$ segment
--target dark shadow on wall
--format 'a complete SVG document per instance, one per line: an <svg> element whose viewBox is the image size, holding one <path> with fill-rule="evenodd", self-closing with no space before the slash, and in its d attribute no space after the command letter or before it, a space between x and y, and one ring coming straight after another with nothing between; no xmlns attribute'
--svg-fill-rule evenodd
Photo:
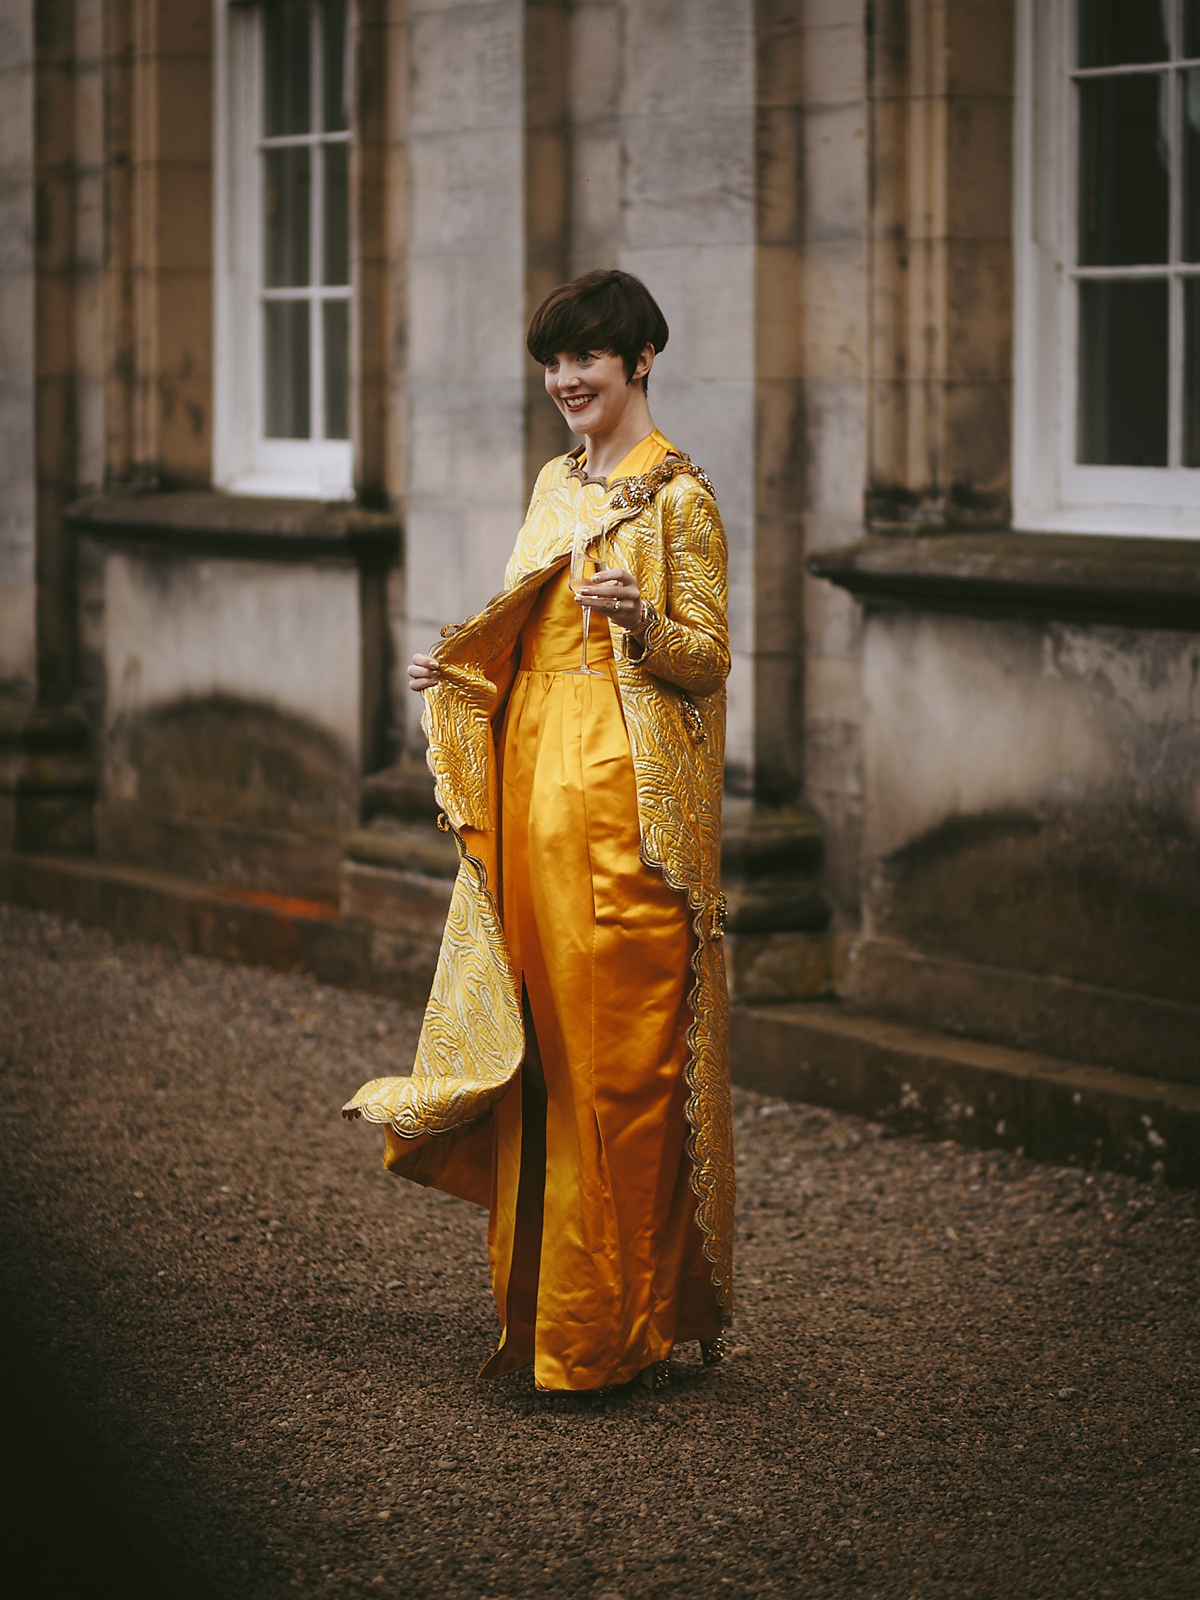
<svg viewBox="0 0 1200 1600"><path fill-rule="evenodd" d="M191 816L301 834L336 837L358 821L358 775L348 753L332 735L292 715L259 704L216 696L174 703L120 723L111 731L106 759L110 792L162 814Z"/></svg>
<svg viewBox="0 0 1200 1600"><path fill-rule="evenodd" d="M876 935L903 941L925 951L1194 1005L1200 960L1200 836L1177 820L1139 809L1113 806L1110 810L1086 807L954 817L902 848L881 866L872 889L872 924Z"/></svg>

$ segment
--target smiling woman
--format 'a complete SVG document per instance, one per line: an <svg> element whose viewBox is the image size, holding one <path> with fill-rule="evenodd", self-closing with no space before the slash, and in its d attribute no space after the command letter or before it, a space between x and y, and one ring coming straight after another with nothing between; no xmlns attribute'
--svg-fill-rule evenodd
<svg viewBox="0 0 1200 1600"><path fill-rule="evenodd" d="M631 275L614 271L596 271L554 290L537 310L528 329L527 344L531 355L546 368L546 389L574 431L586 437L593 476L605 477L653 428L647 401L650 371L655 357L668 343L669 330L659 307L643 284Z"/></svg>
<svg viewBox="0 0 1200 1600"><path fill-rule="evenodd" d="M545 366L547 392L584 444L543 468L506 574L505 591L409 668L411 687L426 694L425 724L439 798L463 857L413 1075L368 1083L345 1109L386 1126L386 1166L401 1174L489 1206L492 1280L503 1333L484 1376L531 1366L541 1389L592 1390L634 1380L664 1384L675 1344L699 1339L706 1363L721 1356L720 1331L730 1315L733 1190L719 858L727 648L725 536L708 479L653 426L646 383L668 331L660 310L639 280L615 270L590 274L555 291L533 317L527 346ZM610 624L588 641L581 608Z"/></svg>

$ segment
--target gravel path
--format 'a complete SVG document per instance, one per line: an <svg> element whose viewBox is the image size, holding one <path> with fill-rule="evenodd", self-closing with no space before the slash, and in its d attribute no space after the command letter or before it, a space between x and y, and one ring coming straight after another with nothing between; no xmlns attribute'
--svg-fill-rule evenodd
<svg viewBox="0 0 1200 1600"><path fill-rule="evenodd" d="M1194 1536L1200 1474L1197 1196L898 1138L850 1118L739 1093L739 1314L731 1363L706 1375L693 1369L664 1395L540 1398L526 1373L487 1387L473 1378L494 1340L481 1213L392 1179L379 1168L379 1133L339 1120L338 1105L364 1078L408 1064L419 1018L411 1008L290 978L114 943L106 936L0 906L0 1239L7 1461L18 1468L0 1514L12 1595L109 1594L259 1600L385 1594L411 1600L640 1600L644 1597L1189 1597L1200 1593Z"/></svg>

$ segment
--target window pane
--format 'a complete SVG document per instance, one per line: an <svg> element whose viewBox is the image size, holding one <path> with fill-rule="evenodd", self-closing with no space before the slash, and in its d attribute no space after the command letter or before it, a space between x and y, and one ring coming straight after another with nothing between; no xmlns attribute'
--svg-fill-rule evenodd
<svg viewBox="0 0 1200 1600"><path fill-rule="evenodd" d="M1167 17L1171 0L1079 0L1079 65L1084 68L1166 61L1169 57L1167 34Z"/></svg>
<svg viewBox="0 0 1200 1600"><path fill-rule="evenodd" d="M323 128L327 131L340 131L348 128L347 64L348 60L346 49L348 14L346 0L324 0L322 7L322 72Z"/></svg>
<svg viewBox="0 0 1200 1600"><path fill-rule="evenodd" d="M1079 463L1099 465L1166 466L1168 457L1168 286L1165 279L1130 281L1093 281L1080 283L1079 356Z"/></svg>
<svg viewBox="0 0 1200 1600"><path fill-rule="evenodd" d="M343 285L349 283L348 214L348 147L345 143L324 146L323 155L325 180L323 258L323 282L328 285Z"/></svg>
<svg viewBox="0 0 1200 1600"><path fill-rule="evenodd" d="M1183 465L1192 468L1200 467L1200 279L1184 279L1183 284L1185 328L1183 448Z"/></svg>
<svg viewBox="0 0 1200 1600"><path fill-rule="evenodd" d="M1168 79L1165 73L1088 80L1080 83L1080 183L1079 258L1082 265L1158 264L1166 262L1169 236L1168 127Z"/></svg>
<svg viewBox="0 0 1200 1600"><path fill-rule="evenodd" d="M309 146L267 149L264 153L264 240L265 244L264 283L266 287L297 287L310 283L311 156Z"/></svg>
<svg viewBox="0 0 1200 1600"><path fill-rule="evenodd" d="M325 437L332 439L348 439L348 375L349 339L349 304L345 301L327 301L323 306L323 340L325 403Z"/></svg>
<svg viewBox="0 0 1200 1600"><path fill-rule="evenodd" d="M308 438L311 432L310 397L309 305L307 301L272 301L264 303L265 435L269 438Z"/></svg>
<svg viewBox="0 0 1200 1600"><path fill-rule="evenodd" d="M1183 206L1183 230L1182 251L1184 261L1200 262L1200 71L1194 70L1180 75L1180 88L1183 105L1183 165L1182 184Z"/></svg>
<svg viewBox="0 0 1200 1600"><path fill-rule="evenodd" d="M311 37L308 0L269 0L264 9L264 130L267 137L305 133L311 130Z"/></svg>
<svg viewBox="0 0 1200 1600"><path fill-rule="evenodd" d="M1193 59L1200 58L1200 0L1184 0L1183 15L1183 35L1181 48L1184 59Z"/></svg>

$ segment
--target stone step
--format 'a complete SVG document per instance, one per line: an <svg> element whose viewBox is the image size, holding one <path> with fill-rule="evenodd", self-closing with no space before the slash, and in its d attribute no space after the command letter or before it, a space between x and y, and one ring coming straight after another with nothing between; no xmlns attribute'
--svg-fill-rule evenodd
<svg viewBox="0 0 1200 1600"><path fill-rule="evenodd" d="M452 834L440 832L430 821L406 822L385 815L377 815L369 825L353 831L342 838L343 870L347 861L439 878L454 879L458 869L458 851Z"/></svg>
<svg viewBox="0 0 1200 1600"><path fill-rule="evenodd" d="M1021 1150L1031 1158L1113 1169L1200 1187L1200 1088L1063 1060L889 1021L836 1002L733 1006L730 1053L735 1081L746 1087L856 1113L903 1132ZM234 885L217 885L89 858L0 854L0 898L137 940L281 971L309 973L324 982L424 1004L436 961L449 880L351 861L343 869L342 903L304 900Z"/></svg>
<svg viewBox="0 0 1200 1600"><path fill-rule="evenodd" d="M216 957L281 971L306 973L331 984L367 990L418 1004L424 1004L433 978L449 886L444 880L418 879L408 918L397 909L406 889L394 873L386 886L388 913L385 926L346 913L340 904L287 896L261 889L209 883L94 858L0 853L0 898L84 924L104 927L120 938L162 944L177 951ZM357 886L359 905L379 900L383 891L377 880Z"/></svg>
<svg viewBox="0 0 1200 1600"><path fill-rule="evenodd" d="M391 817L405 822L434 821L438 812L432 775L423 757L407 752L390 766L369 775L363 779L361 789L363 821L368 822L377 817Z"/></svg>
<svg viewBox="0 0 1200 1600"><path fill-rule="evenodd" d="M836 1001L734 1008L731 1020L731 1057L735 1080L746 1087L861 1115L901 1132L1017 1150L1034 1159L1113 1170L1200 1187L1200 1087L1083 1064L886 1020Z"/></svg>
<svg viewBox="0 0 1200 1600"><path fill-rule="evenodd" d="M1200 1085L1200 1005L1165 996L1132 992L1070 980L1040 972L986 965L956 956L919 950L891 940L859 939L848 950L841 996L863 1012L953 1035L962 1034L1019 1050L1038 1049L1052 1056L1087 1062L1124 1072Z"/></svg>

